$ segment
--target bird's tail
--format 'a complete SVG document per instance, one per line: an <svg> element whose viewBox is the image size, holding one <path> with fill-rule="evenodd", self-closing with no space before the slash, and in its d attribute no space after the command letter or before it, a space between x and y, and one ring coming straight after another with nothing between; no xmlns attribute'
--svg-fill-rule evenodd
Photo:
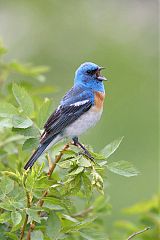
<svg viewBox="0 0 160 240"><path fill-rule="evenodd" d="M39 145L38 147L32 155L24 167L25 170L27 170L27 169L32 167L33 165L42 154L51 142L53 141L54 137L50 137L52 138L49 138L46 142Z"/></svg>
<svg viewBox="0 0 160 240"><path fill-rule="evenodd" d="M32 155L24 167L25 170L27 170L27 169L32 167L33 165L40 156L42 154L49 144L40 144L33 154Z"/></svg>

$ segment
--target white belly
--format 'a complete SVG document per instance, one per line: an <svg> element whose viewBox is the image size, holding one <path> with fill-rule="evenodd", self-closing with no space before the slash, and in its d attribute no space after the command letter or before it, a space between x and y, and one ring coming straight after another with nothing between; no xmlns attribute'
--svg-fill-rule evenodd
<svg viewBox="0 0 160 240"><path fill-rule="evenodd" d="M63 134L66 137L72 137L81 135L84 132L91 127L93 127L100 119L102 112L103 111L93 111L92 109L82 115L79 119L74 122L69 126L66 128Z"/></svg>

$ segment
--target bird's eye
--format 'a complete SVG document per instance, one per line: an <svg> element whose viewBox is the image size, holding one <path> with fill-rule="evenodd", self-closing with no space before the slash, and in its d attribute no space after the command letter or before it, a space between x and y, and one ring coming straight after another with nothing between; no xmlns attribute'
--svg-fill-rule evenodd
<svg viewBox="0 0 160 240"><path fill-rule="evenodd" d="M92 70L88 70L87 71L86 70L87 74L91 75L96 74L94 73L98 70L96 69Z"/></svg>

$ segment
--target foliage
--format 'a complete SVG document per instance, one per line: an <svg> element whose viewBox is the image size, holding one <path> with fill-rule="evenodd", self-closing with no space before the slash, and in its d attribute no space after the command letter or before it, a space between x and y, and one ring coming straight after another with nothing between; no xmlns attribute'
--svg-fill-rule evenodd
<svg viewBox="0 0 160 240"><path fill-rule="evenodd" d="M44 82L45 78L43 75L47 69L46 67L34 67L30 65L23 64L13 61L6 63L1 58L6 51L1 42L0 47L1 60L0 63L1 106L0 104L0 130L1 134L0 145L0 156L1 160L0 167L1 171L0 180L0 233L1 239L34 239L32 240L41 239L47 240L54 239L109 239L103 228L101 217L110 213L111 209L105 189L104 179L108 170L117 174L128 177L137 175L138 171L129 162L123 161L108 163L109 156L114 153L121 143L122 137L105 146L98 154L93 151L92 147L88 146L91 154L94 158L94 162L89 160L78 148L69 143L61 142L54 146L46 156L42 156L32 169L28 171L23 170L24 164L38 144L40 134L44 123L49 115L53 110L53 100L47 98L43 99L43 94L53 93L55 89L51 86L46 86ZM22 76L23 81L18 79Z"/></svg>
<svg viewBox="0 0 160 240"><path fill-rule="evenodd" d="M116 221L115 224L115 228L121 230L118 234L118 231L114 233L114 238L116 235L116 239L121 239L123 235L124 240L128 236L134 232L138 232L141 229L145 228L146 226L150 227L150 230L140 235L137 239L146 240L151 240L156 239L158 240L160 238L159 233L160 220L159 217L159 200L160 202L159 196L153 196L150 200L144 201L136 204L130 207L123 210L123 212L127 215L133 215L137 217L138 218L137 222L134 223L128 220L124 220Z"/></svg>

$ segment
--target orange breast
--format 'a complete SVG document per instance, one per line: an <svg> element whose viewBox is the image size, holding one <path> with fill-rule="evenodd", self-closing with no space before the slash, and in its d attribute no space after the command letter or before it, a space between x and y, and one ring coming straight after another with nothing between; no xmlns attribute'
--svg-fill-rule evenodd
<svg viewBox="0 0 160 240"><path fill-rule="evenodd" d="M95 92L95 100L94 104L95 106L95 110L97 110L98 111L103 109L103 105L105 97L105 93L100 92L96 91Z"/></svg>

